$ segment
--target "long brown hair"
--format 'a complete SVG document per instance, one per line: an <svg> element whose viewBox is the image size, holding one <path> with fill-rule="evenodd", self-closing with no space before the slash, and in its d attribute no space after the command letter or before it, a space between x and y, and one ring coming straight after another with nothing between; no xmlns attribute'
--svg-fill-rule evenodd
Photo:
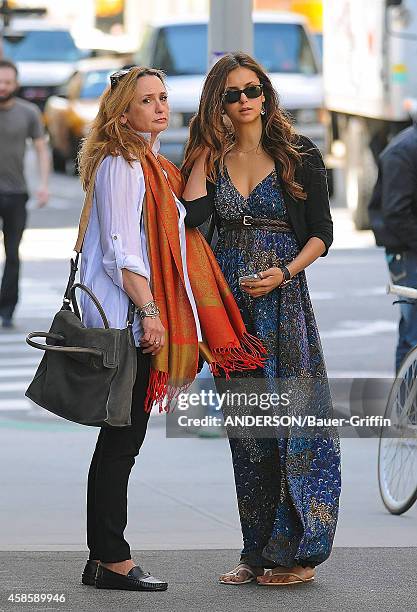
<svg viewBox="0 0 417 612"><path fill-rule="evenodd" d="M139 78L147 75L156 76L165 84L164 79L165 75L162 71L146 67L133 67L119 79L113 88L107 87L101 97L98 113L93 122L89 133L83 142L78 155L78 164L81 181L84 191L88 189L89 183L100 160L107 155L121 155L130 163L135 160L143 160L146 144L144 139L127 125L123 125L120 121L122 114L128 110L130 103L134 100L136 84Z"/></svg>
<svg viewBox="0 0 417 612"><path fill-rule="evenodd" d="M280 162L282 173L282 179L287 190L295 199L307 199L303 187L294 180L296 164L300 163L302 155L296 144L297 136L289 116L279 105L279 97L264 69L250 56L242 52L226 54L212 67L205 80L197 114L192 119L190 125L190 134L185 153L185 158L181 170L186 179L189 175L195 160L206 146L209 150L207 161L207 177L215 183L217 174L216 167L223 168L225 156L235 143L234 132L224 123L222 113L223 107L222 96L225 90L228 74L237 67L245 67L255 72L263 86L265 114L261 115L263 124L261 143L264 150L275 160Z"/></svg>

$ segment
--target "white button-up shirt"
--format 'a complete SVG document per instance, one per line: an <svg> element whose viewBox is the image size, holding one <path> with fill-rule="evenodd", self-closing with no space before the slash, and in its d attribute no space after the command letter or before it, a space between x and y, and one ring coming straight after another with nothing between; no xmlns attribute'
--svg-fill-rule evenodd
<svg viewBox="0 0 417 612"><path fill-rule="evenodd" d="M97 297L106 314L110 327L122 329L126 327L129 299L123 285L122 269L125 268L150 280L150 271L143 217L143 205L146 188L142 167L140 161L134 161L131 166L122 156L109 156L103 159L97 171L91 212L82 250L80 272L80 281L89 287ZM180 245L186 292L193 311L198 340L202 340L197 310L188 275L186 260L186 245L184 220L186 213L184 206L174 195L179 215L178 222ZM83 323L88 327L103 327L102 319L95 305L85 292L81 291L80 296ZM136 313L132 329L137 347L143 332L140 320ZM153 145L153 154L158 154L160 144L158 138ZM151 134L141 134L149 140Z"/></svg>

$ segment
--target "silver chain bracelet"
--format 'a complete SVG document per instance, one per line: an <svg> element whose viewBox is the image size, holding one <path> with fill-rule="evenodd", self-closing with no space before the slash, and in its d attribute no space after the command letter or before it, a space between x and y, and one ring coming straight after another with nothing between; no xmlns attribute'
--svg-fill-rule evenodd
<svg viewBox="0 0 417 612"><path fill-rule="evenodd" d="M155 318L159 316L160 315L160 311L158 307L154 301L151 301L139 307L138 306L135 310L139 316L142 321L145 317Z"/></svg>

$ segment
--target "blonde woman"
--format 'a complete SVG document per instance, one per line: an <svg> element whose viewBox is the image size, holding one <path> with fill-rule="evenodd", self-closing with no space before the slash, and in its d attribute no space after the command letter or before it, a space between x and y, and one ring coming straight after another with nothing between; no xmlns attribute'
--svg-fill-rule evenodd
<svg viewBox="0 0 417 612"><path fill-rule="evenodd" d="M247 334L237 307L215 259L198 230L186 229L184 224L185 210L179 199L183 186L179 170L159 154L159 134L167 128L169 119L168 97L162 72L148 68L132 67L110 76L110 85L102 96L98 114L81 150L79 163L81 180L85 189L95 188L91 211L83 210L79 226L88 223L82 250L81 281L91 288L101 302L111 327L122 328L126 326L129 297L136 304L137 312L133 325L138 367L132 394L131 426L122 428L101 427L88 476L87 505L87 542L90 553L82 578L83 583L105 589L146 590L165 590L168 584L144 571L131 557L130 546L123 536L127 521L127 489L130 472L144 440L150 410L154 404L168 408L173 400L196 376L200 353L207 360L213 371L254 368L261 363L260 343ZM102 326L92 301L82 296L83 321L89 328Z"/></svg>

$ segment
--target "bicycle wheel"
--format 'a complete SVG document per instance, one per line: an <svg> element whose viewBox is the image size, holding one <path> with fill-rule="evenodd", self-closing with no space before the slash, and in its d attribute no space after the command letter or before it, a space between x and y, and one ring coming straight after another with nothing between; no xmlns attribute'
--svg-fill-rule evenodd
<svg viewBox="0 0 417 612"><path fill-rule="evenodd" d="M417 498L417 346L407 354L401 366L390 392L385 412L384 419L390 419L390 425L382 425L380 433L378 460L378 477L380 493L384 504L390 513L398 515L404 513L413 505Z"/></svg>

